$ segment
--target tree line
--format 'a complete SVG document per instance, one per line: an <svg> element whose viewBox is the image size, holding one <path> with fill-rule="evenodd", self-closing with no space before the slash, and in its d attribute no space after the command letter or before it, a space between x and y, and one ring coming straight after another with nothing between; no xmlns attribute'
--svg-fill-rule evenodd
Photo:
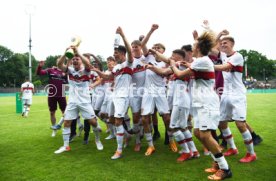
<svg viewBox="0 0 276 181"><path fill-rule="evenodd" d="M22 53L16 53L12 51L4 46L0 45L0 87L19 87L24 81L25 77L28 77L29 67L29 62L28 53L20 54ZM276 78L276 60L271 60L257 51L253 50L248 51L243 49L239 51L242 54L246 61L247 67L247 71L248 77L252 77L255 79L263 81L267 78L268 80ZM47 76L37 76L35 73L38 62L33 55L32 58L32 79L35 86L47 85L48 80ZM46 59L44 68L51 67L56 65L56 61L60 55L49 55ZM98 55L97 57L101 60L106 70L106 62L102 56ZM245 71L243 75L245 76Z"/></svg>

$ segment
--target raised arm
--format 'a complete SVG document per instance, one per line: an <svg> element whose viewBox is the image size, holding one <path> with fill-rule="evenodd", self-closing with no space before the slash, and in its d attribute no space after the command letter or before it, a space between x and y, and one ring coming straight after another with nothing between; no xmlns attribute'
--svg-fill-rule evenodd
<svg viewBox="0 0 276 181"><path fill-rule="evenodd" d="M153 32L157 29L158 29L159 25L158 27L158 24L153 24L150 30L147 34L143 39L141 43L141 44L143 51L144 55L147 55L148 54L148 50L146 46L147 43Z"/></svg>
<svg viewBox="0 0 276 181"><path fill-rule="evenodd" d="M79 52L78 47L74 46L71 46L71 47L74 51L75 55L79 56L81 59L86 70L90 70L91 65L89 59Z"/></svg>
<svg viewBox="0 0 276 181"><path fill-rule="evenodd" d="M36 75L46 75L49 73L47 71L42 69L43 65L44 67L45 62L44 61L40 61L37 67L36 71Z"/></svg>
<svg viewBox="0 0 276 181"><path fill-rule="evenodd" d="M89 86L92 90L93 89L102 83L102 78L98 77L97 77L95 82L94 82Z"/></svg>
<svg viewBox="0 0 276 181"><path fill-rule="evenodd" d="M57 63L57 67L64 72L66 72L68 67L67 66L65 63L66 57L64 53L58 60Z"/></svg>
<svg viewBox="0 0 276 181"><path fill-rule="evenodd" d="M131 46L128 41L121 27L118 27L116 31L116 33L120 34L120 35L122 38L124 42L124 44L126 48L128 58L126 59L131 63L132 63L134 59L133 58L132 52L131 50Z"/></svg>

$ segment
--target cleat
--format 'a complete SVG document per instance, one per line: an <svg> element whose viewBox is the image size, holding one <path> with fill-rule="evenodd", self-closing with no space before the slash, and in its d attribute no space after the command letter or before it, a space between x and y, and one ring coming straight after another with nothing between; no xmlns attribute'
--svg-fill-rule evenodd
<svg viewBox="0 0 276 181"><path fill-rule="evenodd" d="M192 157L191 153L182 153L180 157L178 159L177 157L177 162L182 162L186 160L193 158Z"/></svg>
<svg viewBox="0 0 276 181"><path fill-rule="evenodd" d="M135 145L134 151L136 152L139 152L141 148L141 143L138 143L136 144Z"/></svg>
<svg viewBox="0 0 276 181"><path fill-rule="evenodd" d="M238 154L238 150L236 149L230 148L224 153L224 157L225 156L237 155Z"/></svg>
<svg viewBox="0 0 276 181"><path fill-rule="evenodd" d="M85 140L83 140L83 144L86 145L88 144L89 140L87 139Z"/></svg>
<svg viewBox="0 0 276 181"><path fill-rule="evenodd" d="M174 152L177 152L178 150L177 146L174 140L173 140L171 141L170 141L169 145L171 150Z"/></svg>
<svg viewBox="0 0 276 181"><path fill-rule="evenodd" d="M219 166L217 162L213 162L212 165L212 167L210 168L205 169L205 172L210 173L215 173L219 170Z"/></svg>
<svg viewBox="0 0 276 181"><path fill-rule="evenodd" d="M197 151L196 151L192 153L192 158L199 158L200 157L200 153Z"/></svg>
<svg viewBox="0 0 276 181"><path fill-rule="evenodd" d="M215 174L208 176L208 179L211 180L222 180L226 178L230 178L232 177L232 173L230 169L226 170L219 169Z"/></svg>
<svg viewBox="0 0 276 181"><path fill-rule="evenodd" d="M80 125L78 129L79 129L79 132L77 134L78 137L80 137L83 130L84 130L84 126L82 125Z"/></svg>
<svg viewBox="0 0 276 181"><path fill-rule="evenodd" d="M50 128L53 130L57 130L61 129L61 127L58 123L57 125L52 125Z"/></svg>
<svg viewBox="0 0 276 181"><path fill-rule="evenodd" d="M115 139L115 136L110 134L109 136L105 138L106 140Z"/></svg>
<svg viewBox="0 0 276 181"><path fill-rule="evenodd" d="M72 135L70 135L69 141L70 143L73 142L73 141L76 136L76 134Z"/></svg>
<svg viewBox="0 0 276 181"><path fill-rule="evenodd" d="M153 141L155 141L160 138L160 133L158 132L154 132L153 137Z"/></svg>
<svg viewBox="0 0 276 181"><path fill-rule="evenodd" d="M26 116L25 115L25 112L22 112L22 117Z"/></svg>
<svg viewBox="0 0 276 181"><path fill-rule="evenodd" d="M239 160L241 163L249 163L255 161L257 159L256 154L255 152L253 155L249 153L247 153L246 156Z"/></svg>
<svg viewBox="0 0 276 181"><path fill-rule="evenodd" d="M263 140L258 134L254 139L253 137L253 142L254 146L255 146L261 143Z"/></svg>
<svg viewBox="0 0 276 181"><path fill-rule="evenodd" d="M69 146L63 146L61 147L53 153L57 154L64 152L69 151L71 150Z"/></svg>
<svg viewBox="0 0 276 181"><path fill-rule="evenodd" d="M50 135L53 137L57 136L56 135L56 130L53 130L52 134Z"/></svg>
<svg viewBox="0 0 276 181"><path fill-rule="evenodd" d="M103 146L101 142L102 141L96 141L95 144L96 142L96 146L98 150L103 150Z"/></svg>
<svg viewBox="0 0 276 181"><path fill-rule="evenodd" d="M147 149L146 154L145 152L145 156L149 156L153 154L155 151L155 150L154 146L149 146Z"/></svg>
<svg viewBox="0 0 276 181"><path fill-rule="evenodd" d="M118 159L122 157L122 152L118 151L114 152L116 153L110 158L113 160Z"/></svg>

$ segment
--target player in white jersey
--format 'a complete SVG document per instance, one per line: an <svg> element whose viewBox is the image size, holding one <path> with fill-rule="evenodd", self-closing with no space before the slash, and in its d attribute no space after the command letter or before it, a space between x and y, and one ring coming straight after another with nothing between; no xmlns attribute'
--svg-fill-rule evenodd
<svg viewBox="0 0 276 181"><path fill-rule="evenodd" d="M96 144L98 150L103 150L103 146L100 140L100 130L98 127L96 116L92 107L91 102L89 91L90 79L91 71L90 69L91 65L88 59L78 52L78 47L72 46L67 49L72 48L75 54L73 58L71 59L72 63L72 67L68 67L64 64L66 59L65 53L59 60L57 64L60 69L68 74L69 89L69 93L68 104L65 111L64 116L64 122L63 137L64 145L54 152L57 154L70 150L69 143L69 138L71 130L70 129L71 121L77 118L80 111L83 118L88 120L91 125L92 125L95 136L95 140Z"/></svg>
<svg viewBox="0 0 276 181"><path fill-rule="evenodd" d="M142 110L141 112L144 129L146 139L148 143L148 148L145 154L147 156L151 155L155 152L155 148L153 144L150 123L150 117L154 112L156 106L157 110L162 117L166 128L170 137L170 147L173 152L177 152L177 147L173 139L172 131L169 131L170 116L168 103L166 97L166 90L164 77L155 73L155 72L147 68L146 73L145 86L142 102ZM153 24L150 30L142 41L142 44L144 55L146 55L146 59L145 63L153 65L159 68L166 68L166 64L162 61L158 60L151 54L149 52L145 45L146 45L152 33L158 28L158 24ZM161 53L165 53L165 46L160 43L156 43L158 44L154 44L153 49L155 49Z"/></svg>
<svg viewBox="0 0 276 181"><path fill-rule="evenodd" d="M122 123L127 111L129 104L129 97L131 82L132 68L133 58L130 45L125 36L121 27L117 27L116 33L120 35L124 41L125 47L121 45L114 48L114 57L117 63L112 70L112 74L108 74L100 71L96 69L94 69L102 78L107 79L114 77L113 98L114 113L113 114L115 118L116 134L117 145L117 149L115 153L110 159L116 159L121 158L122 154L123 143L124 133L125 131ZM127 53L127 59L126 56L126 51ZM109 114L112 115L112 112ZM110 117L110 121L112 120Z"/></svg>
<svg viewBox="0 0 276 181"><path fill-rule="evenodd" d="M111 79L105 79L107 80L102 79L103 83L104 91L105 91L104 95L105 95L103 103L100 110L99 117L106 122L107 126L107 132L110 132L110 135L104 139L108 139L107 140L115 138L115 128L113 124L111 123L109 117L112 116L107 113L110 113L109 109L110 109L112 101L112 89L114 81L114 78L109 78ZM108 70L105 71L105 74L111 74L114 67L116 63L114 57L110 56L107 59L107 66Z"/></svg>
<svg viewBox="0 0 276 181"><path fill-rule="evenodd" d="M27 117L30 110L30 107L32 103L32 96L34 92L34 86L31 82L30 83L28 78L26 78L24 83L21 86L21 93L20 97L22 100L23 108L22 115L23 117Z"/></svg>
<svg viewBox="0 0 276 181"><path fill-rule="evenodd" d="M204 171L215 174L208 176L208 179L213 180L220 180L231 177L232 175L231 171L222 153L218 143L214 139L211 134L211 130L216 130L218 125L219 119L219 98L214 90L215 76L214 70L214 66L211 60L208 56L208 54L215 45L215 39L213 35L209 32L205 32L200 36L198 37L194 45L193 50L194 55L198 58L191 63L192 64L186 63L187 69L183 71L179 70L175 65L175 61L171 60L171 66L174 73L179 77L194 74L195 77L193 94L192 105L195 108L194 113L194 131L198 133L201 141L207 149L211 151L211 155L215 162L215 167L209 168Z"/></svg>
<svg viewBox="0 0 276 181"><path fill-rule="evenodd" d="M171 80L175 88L173 94L173 101L172 105L173 105L171 116L170 125L170 129L172 130L174 138L178 142L182 149L180 152L181 156L177 160L178 162L182 162L189 159L193 157L197 158L200 156L198 152L192 139L192 135L187 126L187 122L189 113L190 105L190 97L188 88L189 76L184 77L180 78L176 76L173 72L171 68L161 69L153 66L153 65L149 65L146 67L161 75L173 75ZM185 51L179 49L172 51L172 55L169 59L158 52L154 50L150 50L158 59L170 64L169 60L171 59L176 61L176 67L180 70L184 70L187 68L180 64L183 63L185 59Z"/></svg>
<svg viewBox="0 0 276 181"><path fill-rule="evenodd" d="M141 143L140 138L140 134L141 116L141 106L143 94L144 85L145 81L146 71L144 67L144 62L145 58L142 53L141 41L139 40L134 40L131 44L133 56L134 58L132 68L133 73L132 76L132 85L133 91L131 91L130 100L130 106L132 111L133 123L133 134L134 132L136 137L135 142L135 146L134 151L138 152L139 150L140 152Z"/></svg>
<svg viewBox="0 0 276 181"><path fill-rule="evenodd" d="M238 154L238 151L235 144L233 139L232 134L228 126L228 121L235 121L237 127L242 135L244 142L246 146L247 150L246 156L239 161L245 163L251 162L257 159L256 154L254 151L254 147L252 137L249 130L247 128L245 123L246 117L246 90L244 85L242 81L242 74L243 70L244 60L241 54L233 50L235 42L233 37L226 36L221 39L221 45L220 47L222 52L220 57L223 62L223 65L215 65L215 69L219 71L223 71L224 84L224 88L223 93L221 97L221 109L220 107L221 115L221 121L219 126L222 131L223 135L230 147L227 152L223 153L227 156Z"/></svg>

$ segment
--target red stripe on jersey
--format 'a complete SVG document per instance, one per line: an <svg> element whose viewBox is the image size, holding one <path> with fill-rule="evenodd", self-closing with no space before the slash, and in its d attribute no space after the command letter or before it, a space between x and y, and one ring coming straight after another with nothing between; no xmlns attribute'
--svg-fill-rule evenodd
<svg viewBox="0 0 276 181"><path fill-rule="evenodd" d="M242 73L243 71L243 66L235 66L230 63L230 62L226 62L231 65L232 69L231 67L231 72L238 72Z"/></svg>
<svg viewBox="0 0 276 181"><path fill-rule="evenodd" d="M79 77L80 76L74 76L71 74L69 74L69 80L71 80L79 82L81 81L82 82L89 81L90 79L91 78L87 75L83 75Z"/></svg>
<svg viewBox="0 0 276 181"><path fill-rule="evenodd" d="M33 90L33 88L31 87L23 87L23 90Z"/></svg>
<svg viewBox="0 0 276 181"><path fill-rule="evenodd" d="M192 141L192 138L189 138L185 139L186 142L188 142Z"/></svg>
<svg viewBox="0 0 276 181"><path fill-rule="evenodd" d="M116 136L124 136L124 133L117 133Z"/></svg>
<svg viewBox="0 0 276 181"><path fill-rule="evenodd" d="M215 79L215 73L213 72L204 72L194 71L193 69L195 79L198 80L196 79L201 79L206 80Z"/></svg>
<svg viewBox="0 0 276 181"><path fill-rule="evenodd" d="M175 75L174 73L171 78L172 81L178 80L187 81L187 83L190 79L190 77L184 77L180 78Z"/></svg>
<svg viewBox="0 0 276 181"><path fill-rule="evenodd" d="M133 74L139 72L141 72L147 70L143 67L145 66L135 66L137 67L133 69Z"/></svg>
<svg viewBox="0 0 276 181"><path fill-rule="evenodd" d="M132 69L128 67L125 67L121 69L116 71L114 74L116 76L123 74L127 74L132 75L133 73Z"/></svg>

